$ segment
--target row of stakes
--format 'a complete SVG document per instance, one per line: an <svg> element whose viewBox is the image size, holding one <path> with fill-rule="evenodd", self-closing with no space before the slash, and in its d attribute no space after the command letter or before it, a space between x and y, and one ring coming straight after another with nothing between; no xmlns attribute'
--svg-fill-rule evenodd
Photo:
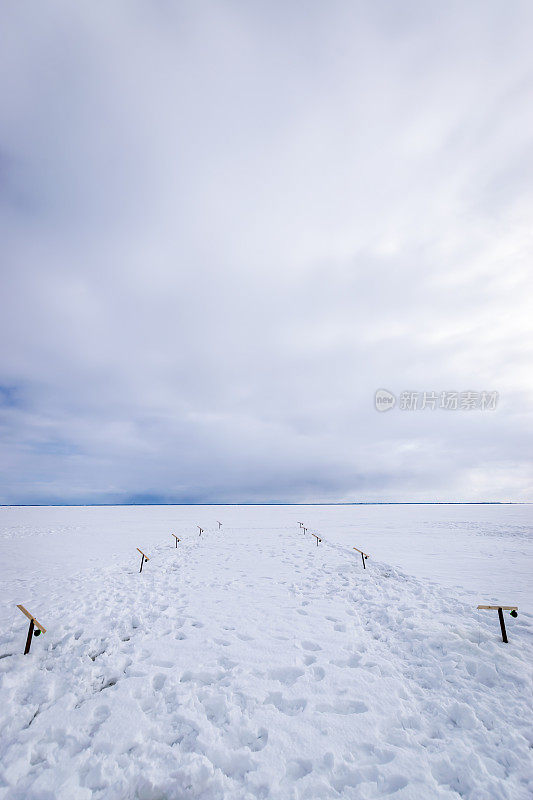
<svg viewBox="0 0 533 800"><path fill-rule="evenodd" d="M360 553L362 560L363 568L366 569L366 565L365 561L369 558L369 555L355 547L352 548ZM316 545L317 547L322 540L317 534L312 533L311 535L316 539ZM304 531L304 535L308 530L302 522L298 522L300 529Z"/></svg>
<svg viewBox="0 0 533 800"><path fill-rule="evenodd" d="M23 605L19 604L17 606L30 621L24 653L29 654L33 636L37 636L46 633L46 629L38 621ZM516 618L518 615L518 606L485 605L478 605L477 610L497 610L498 614L503 643L508 643L503 611L509 611L511 617ZM141 559L139 572L142 572L144 563L149 561L148 557L140 548L136 548L141 555ZM366 569L366 560L370 557L365 552L353 546L354 550L361 554L363 568ZM311 534L316 540L316 547L322 542L322 538L316 534ZM309 529L305 527L303 522L298 522L300 529L306 534ZM181 540L176 534L170 534L174 537L176 549ZM197 526L200 536L206 531L201 526ZM217 521L219 531L222 527L222 523Z"/></svg>
<svg viewBox="0 0 533 800"><path fill-rule="evenodd" d="M141 559L139 572L142 572L144 563L149 561L149 558L138 548L136 548L141 555ZM174 537L175 541L175 547L177 548L178 544L181 540L175 533L170 534ZM199 537L206 531L200 526L196 526L199 531ZM218 530L220 530L223 524L219 521L217 521L218 526Z"/></svg>
<svg viewBox="0 0 533 800"><path fill-rule="evenodd" d="M508 643L505 621L503 615L503 611L509 611L511 617L516 618L518 615L518 606L478 605L477 610L497 610L503 643ZM366 569L366 561L369 557L369 555L355 547L352 548L361 554L363 568ZM304 526L304 522L297 522L304 534L308 533L308 528ZM312 533L311 535L315 538L317 547L322 540L317 534Z"/></svg>
<svg viewBox="0 0 533 800"><path fill-rule="evenodd" d="M17 606L30 621L28 633L24 653L25 655L29 653L33 637L46 633L46 629L38 621L24 606L19 604ZM149 561L149 557L139 548L136 548L141 555L141 559L139 572L142 572L144 563ZM176 548L181 539L174 534L171 535L175 538L175 544ZM197 525L199 532L199 537L206 530ZM221 522L217 521L219 531L222 526Z"/></svg>

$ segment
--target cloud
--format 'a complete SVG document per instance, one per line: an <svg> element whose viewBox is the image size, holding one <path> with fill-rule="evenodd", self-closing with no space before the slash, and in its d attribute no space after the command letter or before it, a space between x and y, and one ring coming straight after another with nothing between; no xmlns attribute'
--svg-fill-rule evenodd
<svg viewBox="0 0 533 800"><path fill-rule="evenodd" d="M449 4L442 9L422 3L394 4L162 3L70 4L57 0L42 10L19 4L3 10L0 55L0 228L3 244L0 379L1 502L125 502L145 498L186 501L525 499L531 496L531 302L530 254L532 105L528 96L533 62L528 36L530 4L517 4L511 16L500 3ZM400 390L497 390L502 400L494 412L393 411L379 415L372 405L378 387Z"/></svg>

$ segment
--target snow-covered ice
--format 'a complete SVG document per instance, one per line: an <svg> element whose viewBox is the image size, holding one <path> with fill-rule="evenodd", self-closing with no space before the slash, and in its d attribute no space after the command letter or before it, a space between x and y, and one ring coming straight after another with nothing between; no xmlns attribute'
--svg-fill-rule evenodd
<svg viewBox="0 0 533 800"><path fill-rule="evenodd" d="M531 707L531 667L533 652L531 506L194 507L1 508L0 517L2 598L0 608L0 798L40 800L238 798L397 798L401 800L525 800L533 795ZM510 644L502 644L496 612L477 612L477 603L518 604L518 619L505 615ZM15 603L23 603L48 630L23 657L27 624ZM298 529L297 519L323 538L321 545ZM151 558L140 575L138 546ZM366 571L353 545L370 553ZM172 531L183 539L175 549Z"/></svg>

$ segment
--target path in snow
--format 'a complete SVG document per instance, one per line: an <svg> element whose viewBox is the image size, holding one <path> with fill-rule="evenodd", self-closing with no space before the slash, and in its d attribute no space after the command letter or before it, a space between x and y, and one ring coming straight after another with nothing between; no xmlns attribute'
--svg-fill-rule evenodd
<svg viewBox="0 0 533 800"><path fill-rule="evenodd" d="M0 681L1 710L0 799L33 800L236 798L355 798L525 800L532 795L530 666L533 649L531 618L521 614L516 621L506 616L510 645L501 643L496 614L475 611L454 594L370 559L363 571L359 555L324 536L321 546L291 523L285 528L208 530L200 538L189 533L175 550L171 537L147 551L150 558L141 575L134 559L47 582L45 623L49 632L35 641L30 656L19 655L24 635L6 632L0 640Z"/></svg>

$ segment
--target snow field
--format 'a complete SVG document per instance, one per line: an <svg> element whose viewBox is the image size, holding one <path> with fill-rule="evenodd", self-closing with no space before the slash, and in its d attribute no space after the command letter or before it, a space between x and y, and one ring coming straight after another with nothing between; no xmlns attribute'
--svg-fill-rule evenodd
<svg viewBox="0 0 533 800"><path fill-rule="evenodd" d="M327 530L310 529L305 536L292 521L284 527L212 527L201 536L172 528L182 539L176 550L170 532L148 548L137 536L128 559L83 570L39 587L40 607L27 606L49 630L33 643L30 656L21 655L27 627L23 617L0 640L0 693L1 698L0 798L40 800L238 798L353 798L529 800L533 792L531 761L531 673L533 640L530 616L506 617L510 645L502 644L496 612L477 612L458 595L370 558L364 571L359 553L328 539ZM151 558L139 575L138 544ZM323 538L318 548L311 530ZM369 551L365 541L352 544Z"/></svg>

